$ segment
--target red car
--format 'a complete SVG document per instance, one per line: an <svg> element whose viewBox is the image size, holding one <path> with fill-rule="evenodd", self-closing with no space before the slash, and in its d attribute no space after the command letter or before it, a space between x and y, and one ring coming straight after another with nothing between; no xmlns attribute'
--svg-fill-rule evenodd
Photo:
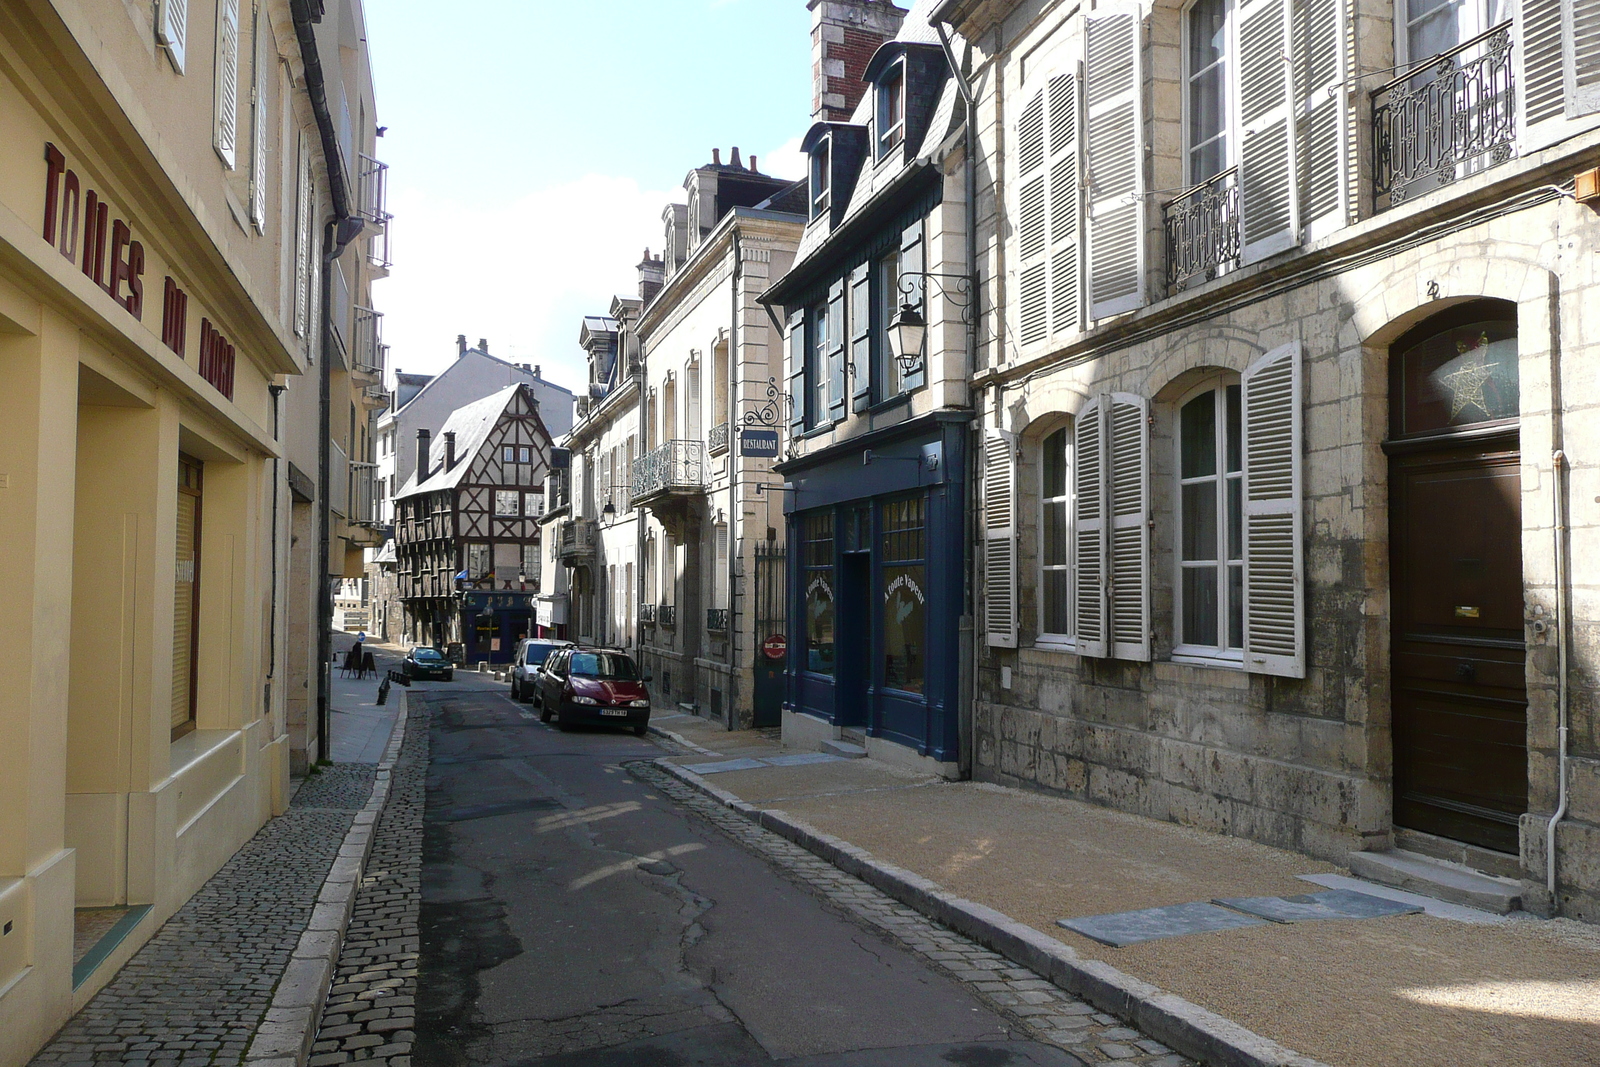
<svg viewBox="0 0 1600 1067"><path fill-rule="evenodd" d="M651 702L645 683L650 677L641 673L628 655L616 650L575 647L558 649L550 654L539 675L535 695L542 722L549 722L553 716L560 730L572 725L628 726L640 737L647 733Z"/></svg>

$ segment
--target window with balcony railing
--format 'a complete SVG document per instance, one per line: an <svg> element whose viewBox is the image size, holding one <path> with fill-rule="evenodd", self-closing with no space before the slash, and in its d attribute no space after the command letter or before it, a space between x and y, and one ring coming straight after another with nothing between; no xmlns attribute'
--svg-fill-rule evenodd
<svg viewBox="0 0 1600 1067"><path fill-rule="evenodd" d="M355 306L354 311L354 328L350 352L352 369L359 373L382 376L388 346L381 341L383 313L367 307Z"/></svg>
<svg viewBox="0 0 1600 1067"><path fill-rule="evenodd" d="M698 440L672 440L645 454L634 469L632 492L633 500L639 500L662 492L683 491L701 491L706 487L705 443Z"/></svg>
<svg viewBox="0 0 1600 1067"><path fill-rule="evenodd" d="M377 464L353 462L349 464L349 521L355 524L371 527L382 526L381 506L382 495L378 487Z"/></svg>
<svg viewBox="0 0 1600 1067"><path fill-rule="evenodd" d="M387 210L387 189L388 165L362 153L360 157L360 174L358 211L369 224L368 259L370 267L385 271L392 266L390 235L392 216Z"/></svg>

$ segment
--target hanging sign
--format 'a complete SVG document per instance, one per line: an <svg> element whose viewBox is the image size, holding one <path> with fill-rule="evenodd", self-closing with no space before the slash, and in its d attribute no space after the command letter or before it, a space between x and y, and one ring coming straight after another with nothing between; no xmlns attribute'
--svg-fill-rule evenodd
<svg viewBox="0 0 1600 1067"><path fill-rule="evenodd" d="M775 458L779 455L779 436L777 430L742 429L740 433L740 456Z"/></svg>

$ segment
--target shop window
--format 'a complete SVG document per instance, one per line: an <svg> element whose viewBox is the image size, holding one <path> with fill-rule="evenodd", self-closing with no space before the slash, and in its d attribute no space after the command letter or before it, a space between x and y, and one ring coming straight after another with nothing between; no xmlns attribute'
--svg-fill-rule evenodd
<svg viewBox="0 0 1600 1067"><path fill-rule="evenodd" d="M883 685L890 689L919 694L924 692L926 677L926 572L925 497L919 496L885 503L882 509L882 567L884 595L883 637L884 643Z"/></svg>
<svg viewBox="0 0 1600 1067"><path fill-rule="evenodd" d="M1243 461L1241 427L1241 388L1234 379L1215 379L1186 398L1179 408L1178 461L1179 466L1177 628L1176 654L1239 659L1244 645Z"/></svg>
<svg viewBox="0 0 1600 1067"><path fill-rule="evenodd" d="M836 635L834 553L834 516L830 509L806 515L802 522L805 621L804 670L832 677L835 672L835 639Z"/></svg>
<svg viewBox="0 0 1600 1067"><path fill-rule="evenodd" d="M1043 442L1040 455L1041 483L1040 493L1041 509L1039 558L1041 575L1039 588L1040 606L1040 641L1069 641L1072 635L1071 528L1071 497L1069 465L1070 430L1063 428L1049 435Z"/></svg>

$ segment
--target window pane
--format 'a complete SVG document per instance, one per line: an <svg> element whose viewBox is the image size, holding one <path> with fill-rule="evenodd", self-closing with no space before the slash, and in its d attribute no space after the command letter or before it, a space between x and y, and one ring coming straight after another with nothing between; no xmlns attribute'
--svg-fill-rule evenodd
<svg viewBox="0 0 1600 1067"><path fill-rule="evenodd" d="M1067 503L1062 500L1043 504L1043 520L1041 554L1044 566L1066 565L1067 560Z"/></svg>
<svg viewBox="0 0 1600 1067"><path fill-rule="evenodd" d="M1227 453L1227 472L1242 471L1241 426L1241 385L1231 385L1226 388Z"/></svg>
<svg viewBox="0 0 1600 1067"><path fill-rule="evenodd" d="M1067 495L1066 446L1067 438L1065 429L1052 433L1044 442L1042 453L1043 479L1042 484L1042 495L1047 498L1054 497L1063 497Z"/></svg>
<svg viewBox="0 0 1600 1067"><path fill-rule="evenodd" d="M1243 566L1230 566L1228 570L1229 584L1229 635L1228 648L1243 649Z"/></svg>
<svg viewBox="0 0 1600 1067"><path fill-rule="evenodd" d="M1188 478L1212 475L1216 473L1215 392L1207 392L1186 404L1181 412L1181 423L1182 477Z"/></svg>
<svg viewBox="0 0 1600 1067"><path fill-rule="evenodd" d="M1043 575L1043 631L1049 634L1070 634L1069 573L1066 569L1046 570Z"/></svg>
<svg viewBox="0 0 1600 1067"><path fill-rule="evenodd" d="M834 600L832 588L832 569L815 569L807 573L806 605L807 615L806 650L807 657L806 670L828 675L834 674L835 635Z"/></svg>
<svg viewBox="0 0 1600 1067"><path fill-rule="evenodd" d="M1189 59L1191 72L1200 71L1221 59L1225 49L1225 30L1226 0L1198 0L1189 13Z"/></svg>
<svg viewBox="0 0 1600 1067"><path fill-rule="evenodd" d="M925 631L926 619L924 567L920 565L884 568L885 602L883 626L885 650L884 683L889 688L916 693L923 693L925 677Z"/></svg>
<svg viewBox="0 0 1600 1067"><path fill-rule="evenodd" d="M1227 481L1228 513L1227 526L1228 556L1229 560L1242 560L1242 478L1232 478Z"/></svg>
<svg viewBox="0 0 1600 1067"><path fill-rule="evenodd" d="M1201 145L1214 139L1224 132L1226 124L1224 77L1224 68L1219 65L1194 74L1190 81L1189 143L1191 147Z"/></svg>
<svg viewBox="0 0 1600 1067"><path fill-rule="evenodd" d="M1215 568L1186 568L1182 570L1183 627L1182 642L1188 645L1217 646L1217 572Z"/></svg>
<svg viewBox="0 0 1600 1067"><path fill-rule="evenodd" d="M1214 482L1182 486L1182 559L1186 561L1211 561L1217 559L1216 487Z"/></svg>

